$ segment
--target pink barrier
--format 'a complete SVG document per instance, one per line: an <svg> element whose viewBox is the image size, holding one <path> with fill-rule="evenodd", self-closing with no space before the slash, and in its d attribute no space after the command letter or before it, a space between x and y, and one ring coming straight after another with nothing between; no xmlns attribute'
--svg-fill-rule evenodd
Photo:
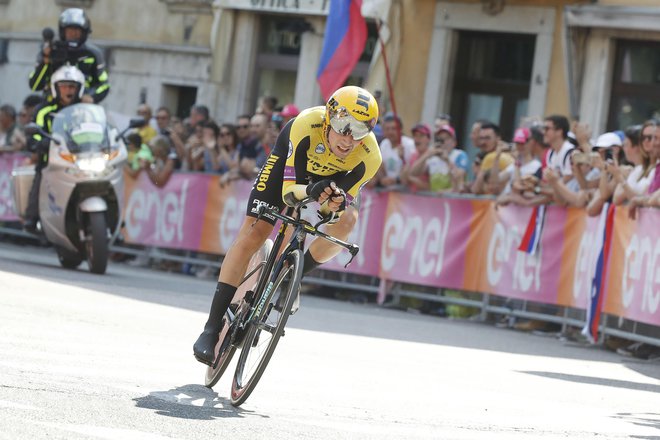
<svg viewBox="0 0 660 440"><path fill-rule="evenodd" d="M23 153L0 153L0 221L18 221L19 218L15 210L14 206L11 182L11 173L14 168L22 165L27 161L27 156Z"/></svg>
<svg viewBox="0 0 660 440"><path fill-rule="evenodd" d="M361 251L348 269L342 267L350 258L346 251L324 266L325 270L341 270L399 282L496 294L502 296L585 309L589 303L591 282L599 250L595 246L598 230L598 218L588 217L583 210L548 207L539 253L532 256L517 250L532 209L514 206L496 207L491 200L456 199L396 193L380 193L364 190L358 223L349 240L360 245ZM220 188L218 176L200 174L176 173L164 188L157 188L142 174L138 180L126 178L124 238L129 243L224 254L232 243L245 217L245 205L252 182L241 181ZM655 325L660 324L660 210L642 209L637 221L629 220L627 207L617 209L607 271L603 312ZM15 220L9 182L11 169L24 160L22 155L0 155L0 220Z"/></svg>

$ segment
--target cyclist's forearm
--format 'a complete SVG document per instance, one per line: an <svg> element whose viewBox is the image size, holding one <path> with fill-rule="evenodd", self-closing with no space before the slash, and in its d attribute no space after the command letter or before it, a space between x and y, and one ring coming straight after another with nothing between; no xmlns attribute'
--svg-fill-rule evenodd
<svg viewBox="0 0 660 440"><path fill-rule="evenodd" d="M292 183L287 185L285 181L283 188L283 192L282 196L284 201L287 205L292 206L297 202L307 197L307 186L305 185Z"/></svg>

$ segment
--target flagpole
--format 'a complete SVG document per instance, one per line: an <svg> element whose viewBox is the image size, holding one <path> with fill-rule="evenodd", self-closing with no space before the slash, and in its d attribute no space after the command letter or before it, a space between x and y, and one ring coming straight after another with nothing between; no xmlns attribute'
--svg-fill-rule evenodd
<svg viewBox="0 0 660 440"><path fill-rule="evenodd" d="M376 19L378 38L380 44L381 52L385 69L387 83L392 109L393 114L398 117L397 114L395 99L388 62L387 59L385 47L383 40L381 36L381 19ZM398 137L401 138L401 128L400 124L397 124Z"/></svg>

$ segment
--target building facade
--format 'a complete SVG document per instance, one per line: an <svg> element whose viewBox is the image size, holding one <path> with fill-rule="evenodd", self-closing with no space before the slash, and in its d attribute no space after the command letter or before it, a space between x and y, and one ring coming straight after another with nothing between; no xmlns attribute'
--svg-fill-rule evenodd
<svg viewBox="0 0 660 440"><path fill-rule="evenodd" d="M363 0L363 12L369 16L369 40L364 55L349 82L382 92L385 111L395 106L408 128L418 121L431 123L438 113L451 113L461 144L468 147L470 126L475 119L486 118L501 124L504 138L509 138L522 117L558 113L588 121L596 133L639 122L659 112L660 7L652 0L619 1L583 2L555 0L462 0ZM124 114L133 114L138 104L144 101L154 107L165 105L183 117L194 102L207 105L216 119L232 121L237 115L253 111L260 95L275 95L281 104L292 102L301 108L323 103L315 79L322 48L329 0L41 0L0 0L0 102L19 103L29 92L26 78L33 66L44 26L56 27L58 14L66 7L85 7L93 24L90 39L105 50L112 89L103 105ZM387 80L385 58L391 80L391 90Z"/></svg>

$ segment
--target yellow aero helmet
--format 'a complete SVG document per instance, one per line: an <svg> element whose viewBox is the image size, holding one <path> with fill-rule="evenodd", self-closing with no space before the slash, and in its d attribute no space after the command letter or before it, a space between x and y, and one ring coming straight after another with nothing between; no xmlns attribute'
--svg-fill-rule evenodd
<svg viewBox="0 0 660 440"><path fill-rule="evenodd" d="M337 90L329 99L326 105L325 122L326 126L330 126L334 131L342 135L350 135L356 140L362 139L370 133L376 124L378 119L378 106L374 97L366 90L362 88L354 86L346 86Z"/></svg>

